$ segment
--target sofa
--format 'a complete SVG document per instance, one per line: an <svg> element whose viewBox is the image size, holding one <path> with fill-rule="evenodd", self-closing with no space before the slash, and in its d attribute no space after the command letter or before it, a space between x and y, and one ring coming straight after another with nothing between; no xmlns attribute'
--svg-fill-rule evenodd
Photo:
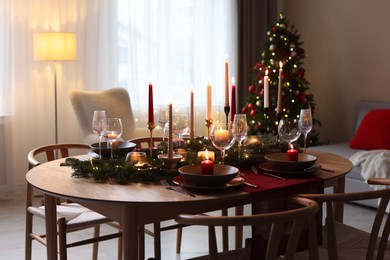
<svg viewBox="0 0 390 260"><path fill-rule="evenodd" d="M356 148L356 146L365 146L360 144L356 145L357 139L359 137L361 138L363 133L367 135L365 138L371 143L367 145L371 145L373 139L377 138L378 133L377 129L366 129L372 126L366 123L369 118L365 116L371 111L370 115L381 110L389 115L390 115L390 110L385 111L382 109L390 109L390 102L367 101L363 100L357 102L354 117L355 122L354 126L355 136L351 141L310 147L313 149L333 153L349 159L354 154L360 151L367 150L371 150L367 149ZM346 176L346 192L358 192L372 190L372 189L363 178L361 174L362 168L359 166L353 166L353 169ZM368 200L366 201L360 201L359 204L372 207L377 207L377 200ZM386 124L389 124L390 120L390 116L389 118L380 120ZM390 140L390 136L388 134L390 130L386 129L382 129L387 133L387 139ZM367 131L375 132L375 135L370 135L368 136ZM355 144L355 148L350 147L351 142ZM365 120L365 124L361 126L363 119ZM379 146L381 150L384 148ZM377 147L369 147L372 149ZM367 128L363 129L363 127Z"/></svg>

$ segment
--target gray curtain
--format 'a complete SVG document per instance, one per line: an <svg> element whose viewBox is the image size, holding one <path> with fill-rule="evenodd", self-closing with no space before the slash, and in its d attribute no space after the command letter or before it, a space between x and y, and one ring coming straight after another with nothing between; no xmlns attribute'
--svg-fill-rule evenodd
<svg viewBox="0 0 390 260"><path fill-rule="evenodd" d="M256 62L261 62L261 56L262 48L267 38L267 29L276 21L277 13L277 1L273 0L237 0L238 22L238 78L237 82L238 100L238 105L237 112L240 112L245 103L248 92L248 86L252 83L251 78L253 74L252 69Z"/></svg>

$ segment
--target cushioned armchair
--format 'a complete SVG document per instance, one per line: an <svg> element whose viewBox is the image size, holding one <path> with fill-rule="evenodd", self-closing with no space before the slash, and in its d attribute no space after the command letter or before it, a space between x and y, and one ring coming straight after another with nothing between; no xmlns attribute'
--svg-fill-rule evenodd
<svg viewBox="0 0 390 260"><path fill-rule="evenodd" d="M94 110L106 110L106 117L114 117L121 118L123 126L122 140L126 140L135 137L135 125L129 95L127 90L123 88L113 88L107 90L97 91L72 90L69 94L76 116L80 126L84 142L90 144L98 141L97 135L92 132L92 122Z"/></svg>

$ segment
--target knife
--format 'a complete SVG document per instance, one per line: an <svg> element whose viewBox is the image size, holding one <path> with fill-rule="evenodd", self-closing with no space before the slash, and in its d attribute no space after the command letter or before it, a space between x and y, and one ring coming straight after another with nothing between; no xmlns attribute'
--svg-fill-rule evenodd
<svg viewBox="0 0 390 260"><path fill-rule="evenodd" d="M271 177L283 180L288 180L284 178L277 175L275 175L268 173L264 172L260 173L259 172L255 166L251 166L252 171L256 174L261 174Z"/></svg>

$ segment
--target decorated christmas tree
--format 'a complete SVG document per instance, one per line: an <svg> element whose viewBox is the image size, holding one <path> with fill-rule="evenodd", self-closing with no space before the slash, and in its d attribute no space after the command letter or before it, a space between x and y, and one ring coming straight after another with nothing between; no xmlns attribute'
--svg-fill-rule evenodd
<svg viewBox="0 0 390 260"><path fill-rule="evenodd" d="M247 114L249 130L249 134L270 134L277 135L277 128L278 122L281 117L286 117L299 119L300 110L303 108L310 108L313 115L313 125L320 125L320 121L314 117L315 107L314 98L312 94L308 93L309 87L309 83L305 78L305 70L303 67L303 60L306 56L305 50L302 47L303 42L300 40L300 36L294 26L290 26L282 13L280 13L275 24L267 32L268 39L261 54L261 61L257 63L254 67L253 83L248 88L249 92L245 106L242 108L242 112ZM313 129L308 136L308 146L318 144L318 133ZM266 73L269 78L268 83L268 88L265 84Z"/></svg>

